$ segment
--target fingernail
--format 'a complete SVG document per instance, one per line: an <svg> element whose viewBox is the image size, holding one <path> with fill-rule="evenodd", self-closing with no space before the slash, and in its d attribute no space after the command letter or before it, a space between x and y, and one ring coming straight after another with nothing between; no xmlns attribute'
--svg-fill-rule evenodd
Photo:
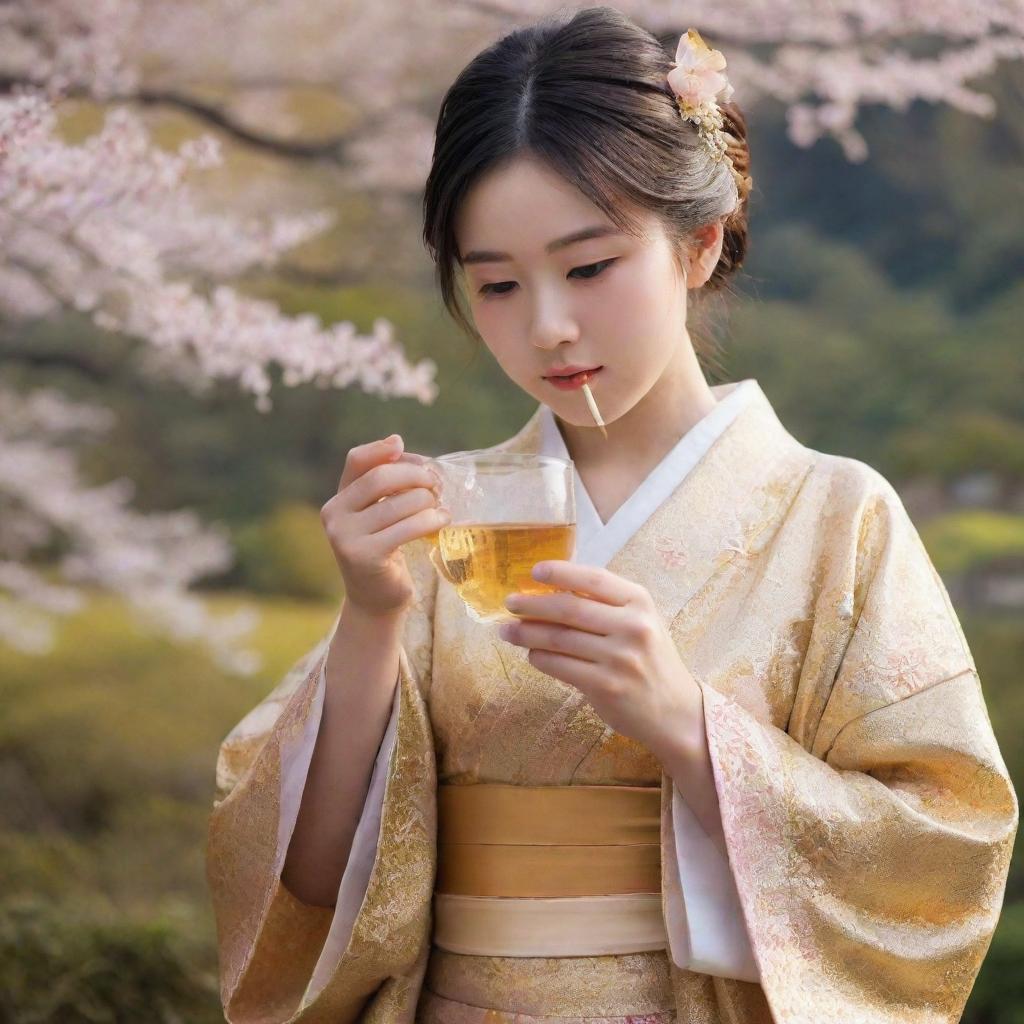
<svg viewBox="0 0 1024 1024"><path fill-rule="evenodd" d="M534 579L540 581L548 579L551 574L551 568L542 562L534 567L531 574Z"/></svg>

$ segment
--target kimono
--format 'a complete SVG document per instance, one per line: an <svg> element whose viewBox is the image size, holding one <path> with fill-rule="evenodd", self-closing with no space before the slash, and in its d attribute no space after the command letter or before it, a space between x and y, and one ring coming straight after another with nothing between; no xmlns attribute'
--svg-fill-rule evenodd
<svg viewBox="0 0 1024 1024"><path fill-rule="evenodd" d="M471 620L453 587L434 570L426 539L402 547L418 594L405 620L393 706L335 907L305 905L280 880L322 708L330 633L228 735L221 744L207 846L207 877L216 918L224 1017L235 1024L312 1021L334 1024L529 1024L534 1021L627 1024L859 1024L958 1021L998 922L1018 819L1018 801L991 727L976 667L947 593L892 485L866 463L806 448L783 427L756 379L712 387L718 404L683 437L605 525L575 473L578 543L574 560L603 566L646 587L702 695L704 723L728 854L726 859L703 832L672 779L644 746L609 729L577 690L531 666L525 650L498 640L495 627ZM438 797L441 787L491 785L660 787L661 947L580 955L554 950L542 929L518 955L473 955L437 945ZM541 404L521 430L493 451L567 453L550 410ZM527 901L491 902L510 911Z"/></svg>

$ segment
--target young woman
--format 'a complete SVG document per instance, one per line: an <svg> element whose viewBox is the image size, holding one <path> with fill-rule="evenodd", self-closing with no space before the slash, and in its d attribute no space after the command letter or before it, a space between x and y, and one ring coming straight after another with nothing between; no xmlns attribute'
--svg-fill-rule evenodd
<svg viewBox="0 0 1024 1024"><path fill-rule="evenodd" d="M444 97L425 197L425 233L447 305L539 407L520 432L492 450L556 454L574 460L578 520L575 559L538 564L555 593L518 595L516 624L501 629L476 623L430 561L431 536L446 520L430 469L393 437L354 448L322 517L347 589L332 632L223 741L207 853L227 1020L410 1023L802 1024L958 1021L998 920L1019 805L990 726L976 667L947 594L894 488L867 463L809 449L787 432L755 379L709 386L687 329L688 293L719 287L744 260L749 179L744 123L723 73L724 59L691 31L681 38L674 64L657 39L604 6L513 32L473 59ZM586 368L608 435L597 428L581 391L550 381L571 368Z"/></svg>

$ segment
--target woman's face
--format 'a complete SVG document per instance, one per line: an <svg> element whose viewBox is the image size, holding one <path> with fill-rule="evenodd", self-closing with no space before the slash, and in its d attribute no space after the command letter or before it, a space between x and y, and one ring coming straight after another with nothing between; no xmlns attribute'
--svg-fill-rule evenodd
<svg viewBox="0 0 1024 1024"><path fill-rule="evenodd" d="M524 156L483 176L467 194L456 217L456 237L468 303L478 332L506 374L524 390L570 424L593 425L582 391L560 389L543 378L561 366L604 367L590 383L605 422L611 423L635 405L650 390L689 341L686 331L686 292L682 275L660 223L648 213L644 218L645 240L621 233L589 199L541 162ZM605 235L558 245L566 236L594 226L608 229Z"/></svg>

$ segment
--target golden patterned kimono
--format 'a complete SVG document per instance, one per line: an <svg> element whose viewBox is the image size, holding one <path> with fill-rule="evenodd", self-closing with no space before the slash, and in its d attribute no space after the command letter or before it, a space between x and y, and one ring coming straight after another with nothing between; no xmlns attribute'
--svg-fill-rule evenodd
<svg viewBox="0 0 1024 1024"><path fill-rule="evenodd" d="M377 851L347 946L315 987L311 983L335 910L303 904L282 886L275 864L279 828L282 748L303 733L330 636L309 653L248 719L258 727L231 734L221 746L207 848L208 879L217 921L222 995L227 1021L243 1024L307 1021L328 1024L526 1024L531 1021L652 1024L934 1024L958 1021L998 921L1018 818L1017 799L991 728L977 670L945 589L892 485L866 463L809 449L786 431L760 388L680 484L606 566L647 588L703 695L705 724L731 866L761 981L756 983L680 969L664 950L580 957L482 957L450 953L432 944L439 783L473 784L661 786L662 908L679 885L666 844L672 828L672 781L645 748L607 728L578 690L532 667L521 648L495 643L493 632L470 620L452 587L432 569L425 540L404 547L419 597L406 620L399 674L397 731L387 773ZM538 451L538 415L494 450Z"/></svg>

